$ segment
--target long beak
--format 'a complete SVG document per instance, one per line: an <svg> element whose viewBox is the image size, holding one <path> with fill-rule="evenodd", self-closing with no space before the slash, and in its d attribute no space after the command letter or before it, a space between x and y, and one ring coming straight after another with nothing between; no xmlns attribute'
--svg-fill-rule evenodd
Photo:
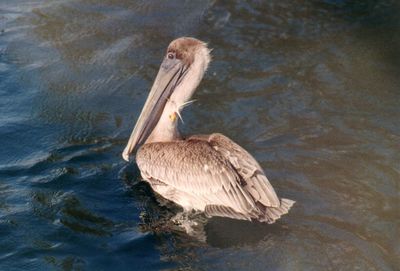
<svg viewBox="0 0 400 271"><path fill-rule="evenodd" d="M175 88L180 82L187 70L187 68L178 60L173 60L166 58L162 63L144 106L127 144L122 154L124 160L129 161L130 154L135 151L135 148L145 142L159 120L168 99L171 95Z"/></svg>

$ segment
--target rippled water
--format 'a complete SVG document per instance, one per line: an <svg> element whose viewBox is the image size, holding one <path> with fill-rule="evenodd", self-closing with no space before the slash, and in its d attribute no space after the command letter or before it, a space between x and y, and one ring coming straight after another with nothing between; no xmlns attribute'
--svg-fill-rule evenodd
<svg viewBox="0 0 400 271"><path fill-rule="evenodd" d="M394 270L399 266L400 179L400 9L395 1L175 1L80 0L35 1L0 1L0 227L0 270L90 270L163 269L208 270ZM196 95L197 103L184 112L185 125L181 128L187 133L223 132L249 150L260 161L279 195L298 201L291 212L273 226L219 218L212 218L206 226L207 243L201 243L167 226L174 210L158 204L149 188L141 182L137 168L124 162L120 155L142 106L162 58L165 48L172 39L183 35L196 37L208 42L213 49L213 62Z"/></svg>

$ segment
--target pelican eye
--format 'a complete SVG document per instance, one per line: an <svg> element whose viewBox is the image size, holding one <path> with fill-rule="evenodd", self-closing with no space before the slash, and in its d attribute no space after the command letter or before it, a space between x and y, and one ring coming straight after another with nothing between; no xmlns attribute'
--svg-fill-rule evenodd
<svg viewBox="0 0 400 271"><path fill-rule="evenodd" d="M175 58L175 54L171 52L170 51L167 55L167 58L170 59L174 59Z"/></svg>

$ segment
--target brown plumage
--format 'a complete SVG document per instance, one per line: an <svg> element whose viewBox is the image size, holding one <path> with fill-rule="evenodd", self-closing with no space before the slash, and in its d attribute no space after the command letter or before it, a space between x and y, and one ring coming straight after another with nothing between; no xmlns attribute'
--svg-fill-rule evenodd
<svg viewBox="0 0 400 271"><path fill-rule="evenodd" d="M205 44L197 39L186 37L178 39L177 39L172 42L171 43L168 47L167 50L167 56L169 52L170 53L176 54L176 58L182 60L185 64L190 65L194 60L195 55L193 53L193 47L204 46Z"/></svg>
<svg viewBox="0 0 400 271"><path fill-rule="evenodd" d="M183 139L180 135L178 130L177 116L193 94L201 80L210 60L209 51L205 43L193 38L181 38L172 42L169 46L165 57L148 98L126 148L122 156L127 160L137 145L144 143L137 152L136 159L143 178L150 184L154 191L163 197L180 205L186 210L192 209L202 211L208 216L219 216L272 223L282 215L287 213L295 201L284 199L279 199L259 164L249 153L237 144L222 134L198 135Z"/></svg>
<svg viewBox="0 0 400 271"><path fill-rule="evenodd" d="M144 179L148 180L154 191L187 209L194 209L204 211L209 216L224 216L238 219L257 220L271 223L287 212L294 202L286 199L280 201L261 168L252 156L238 145L222 134L213 134L208 136L193 136L185 140L144 144L137 152L136 160Z"/></svg>

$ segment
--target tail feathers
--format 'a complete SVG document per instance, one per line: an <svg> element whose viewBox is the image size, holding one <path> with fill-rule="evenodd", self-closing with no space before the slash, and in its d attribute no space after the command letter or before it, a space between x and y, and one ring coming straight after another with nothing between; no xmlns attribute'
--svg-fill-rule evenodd
<svg viewBox="0 0 400 271"><path fill-rule="evenodd" d="M288 212L295 202L295 201L287 199L281 198L281 203L279 207L267 207L265 210L264 214L260 215L259 219L257 219L261 222L265 222L269 224L273 223L283 215L288 213Z"/></svg>

